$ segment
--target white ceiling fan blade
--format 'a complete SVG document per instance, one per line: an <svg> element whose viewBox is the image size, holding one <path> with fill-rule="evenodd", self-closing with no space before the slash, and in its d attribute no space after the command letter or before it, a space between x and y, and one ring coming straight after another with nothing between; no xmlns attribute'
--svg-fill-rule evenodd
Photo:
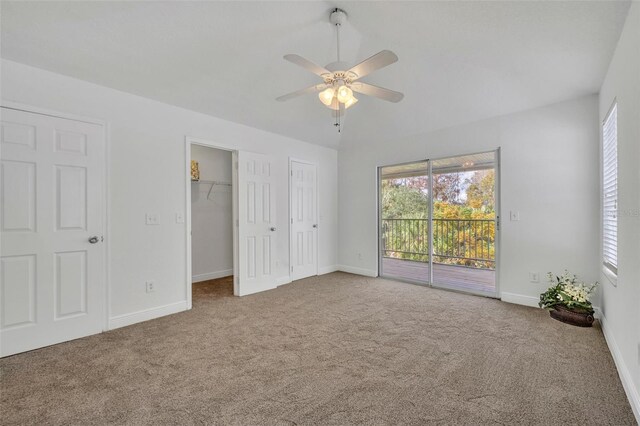
<svg viewBox="0 0 640 426"><path fill-rule="evenodd" d="M315 74L322 77L322 76L327 74L331 74L331 72L324 68L319 66L296 54L287 54L282 58L310 71Z"/></svg>
<svg viewBox="0 0 640 426"><path fill-rule="evenodd" d="M402 93L398 92L388 89L365 83L361 82L355 82L351 85L351 89L356 92L361 93L365 95L376 97L384 100L396 103L402 100L404 96Z"/></svg>
<svg viewBox="0 0 640 426"><path fill-rule="evenodd" d="M275 99L278 101L285 101L305 94L317 92L322 90L327 86L324 84L318 84L309 87L292 92L281 96Z"/></svg>
<svg viewBox="0 0 640 426"><path fill-rule="evenodd" d="M396 54L391 51L387 50L383 50L353 67L348 71L356 74L358 78L364 77L374 71L389 65L399 60Z"/></svg>

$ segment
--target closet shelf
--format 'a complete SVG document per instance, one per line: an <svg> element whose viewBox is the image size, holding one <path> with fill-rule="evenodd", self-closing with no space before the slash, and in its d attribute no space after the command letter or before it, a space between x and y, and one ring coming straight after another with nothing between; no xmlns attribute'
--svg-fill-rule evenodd
<svg viewBox="0 0 640 426"><path fill-rule="evenodd" d="M218 185L221 186L232 186L232 184L228 182L219 181L203 180L192 180L191 183L194 184L206 184L210 185L210 187L207 195L207 199L209 199L209 197L214 186Z"/></svg>

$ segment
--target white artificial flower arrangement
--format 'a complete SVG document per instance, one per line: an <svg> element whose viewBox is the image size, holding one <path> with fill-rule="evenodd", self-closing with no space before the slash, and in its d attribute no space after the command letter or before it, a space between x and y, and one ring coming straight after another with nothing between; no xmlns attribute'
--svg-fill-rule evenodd
<svg viewBox="0 0 640 426"><path fill-rule="evenodd" d="M550 271L548 274L550 286L540 297L539 307L551 309L559 305L574 310L593 313L593 308L590 299L598 283L590 284L586 284L582 282L578 282L577 276L565 270L563 274L559 276L555 276Z"/></svg>

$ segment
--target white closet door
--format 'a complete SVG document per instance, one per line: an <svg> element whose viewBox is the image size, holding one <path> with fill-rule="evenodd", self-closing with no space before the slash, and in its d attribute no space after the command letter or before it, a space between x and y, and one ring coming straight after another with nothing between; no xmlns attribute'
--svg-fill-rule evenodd
<svg viewBox="0 0 640 426"><path fill-rule="evenodd" d="M103 304L104 300L104 246L102 242L103 222L103 173L104 143L102 126L38 114L2 108L1 127L1 159L0 188L2 204L0 214L1 249L0 268L0 355L5 356L101 332L104 324Z"/></svg>
<svg viewBox="0 0 640 426"><path fill-rule="evenodd" d="M238 295L241 296L277 287L275 264L276 237L275 196L274 162L271 156L246 152L238 152L238 175L239 189L238 198L239 273Z"/></svg>
<svg viewBox="0 0 640 426"><path fill-rule="evenodd" d="M291 210L290 214L291 220L290 244L291 256L291 278L295 280L313 276L318 274L317 255L318 240L317 199L317 170L316 165L299 162L291 160L290 184Z"/></svg>

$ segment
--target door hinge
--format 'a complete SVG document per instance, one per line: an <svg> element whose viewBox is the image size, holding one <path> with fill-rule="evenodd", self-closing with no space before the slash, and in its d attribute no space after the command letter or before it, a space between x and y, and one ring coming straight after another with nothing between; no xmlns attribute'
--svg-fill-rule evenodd
<svg viewBox="0 0 640 426"><path fill-rule="evenodd" d="M293 218L291 218L290 221L291 224L295 223L294 222Z"/></svg>
<svg viewBox="0 0 640 426"><path fill-rule="evenodd" d="M101 236L100 239L101 242L104 242L104 236Z"/></svg>
<svg viewBox="0 0 640 426"><path fill-rule="evenodd" d="M500 217L498 216L496 216L496 230L499 231L500 229Z"/></svg>

